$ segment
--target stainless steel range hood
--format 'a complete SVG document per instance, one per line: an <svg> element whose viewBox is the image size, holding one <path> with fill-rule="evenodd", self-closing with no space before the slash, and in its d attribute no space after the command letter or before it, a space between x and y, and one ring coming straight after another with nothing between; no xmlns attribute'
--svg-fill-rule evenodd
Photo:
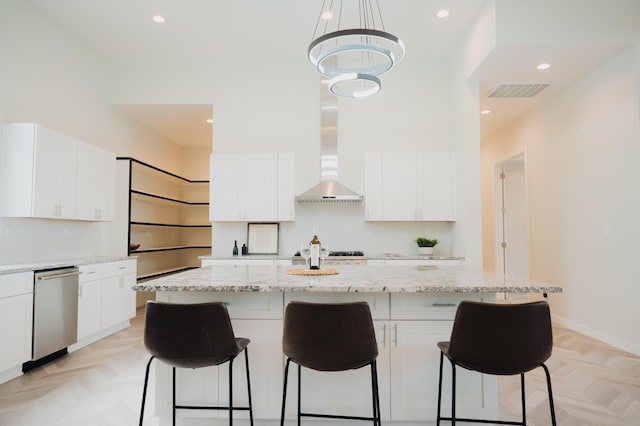
<svg viewBox="0 0 640 426"><path fill-rule="evenodd" d="M321 181L296 197L296 203L358 203L362 201L363 197L354 191L338 182L337 128L337 98L330 93L326 85L321 84L321 93L320 98L321 102L321 156L320 161Z"/></svg>

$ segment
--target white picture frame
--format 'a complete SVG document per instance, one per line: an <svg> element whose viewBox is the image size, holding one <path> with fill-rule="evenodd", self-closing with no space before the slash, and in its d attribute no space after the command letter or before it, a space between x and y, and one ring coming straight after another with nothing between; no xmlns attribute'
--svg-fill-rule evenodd
<svg viewBox="0 0 640 426"><path fill-rule="evenodd" d="M278 255L279 223L249 223L248 226L247 236L248 254L263 254Z"/></svg>

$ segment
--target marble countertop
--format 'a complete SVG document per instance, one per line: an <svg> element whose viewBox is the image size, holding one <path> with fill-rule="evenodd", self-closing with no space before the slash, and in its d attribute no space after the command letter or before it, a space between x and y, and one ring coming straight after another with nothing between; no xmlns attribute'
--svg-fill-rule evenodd
<svg viewBox="0 0 640 426"><path fill-rule="evenodd" d="M13 264L0 265L0 275L41 270L84 265L89 264L104 263L138 258L136 256L101 256L97 257L92 257L74 258L35 262L31 263Z"/></svg>
<svg viewBox="0 0 640 426"><path fill-rule="evenodd" d="M461 256L441 255L415 255L393 254L366 254L363 256L333 256L330 258L341 259L360 259L383 260L465 260L465 257ZM300 258L300 256L268 255L247 255L243 256L221 255L211 255L207 256L199 256L199 260L232 260L236 259L259 260L291 260L296 258Z"/></svg>
<svg viewBox="0 0 640 426"><path fill-rule="evenodd" d="M446 293L490 293L503 292L526 293L558 293L563 291L561 287L524 278L473 269L463 266L423 266L409 265L397 266L347 265L334 267L339 273L335 275L313 276L290 275L285 272L296 267L282 265L278 266L244 265L240 266L208 266L136 284L132 288L137 291L219 292L363 292L388 293L411 292Z"/></svg>

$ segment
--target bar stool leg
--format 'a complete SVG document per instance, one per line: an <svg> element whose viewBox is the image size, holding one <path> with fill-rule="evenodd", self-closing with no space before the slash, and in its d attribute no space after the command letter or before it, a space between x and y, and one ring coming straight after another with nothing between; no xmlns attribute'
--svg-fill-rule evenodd
<svg viewBox="0 0 640 426"><path fill-rule="evenodd" d="M443 354L441 351L440 356L439 377L438 397L437 416L436 426L440 426L441 414L441 399L442 389L443 367Z"/></svg>
<svg viewBox="0 0 640 426"><path fill-rule="evenodd" d="M172 425L175 426L176 422L176 367L172 367Z"/></svg>
<svg viewBox="0 0 640 426"><path fill-rule="evenodd" d="M144 410L146 399L146 395L147 391L149 374L150 370L151 363L155 357L156 356L151 356L147 364L144 383L142 400L141 405L139 424L139 426L143 425Z"/></svg>
<svg viewBox="0 0 640 426"><path fill-rule="evenodd" d="M451 426L455 426L456 416L455 410L456 406L456 374L455 363L451 362L452 368L452 405Z"/></svg>
<svg viewBox="0 0 640 426"><path fill-rule="evenodd" d="M229 426L233 426L233 376L232 371L233 361L233 357L229 362Z"/></svg>
<svg viewBox="0 0 640 426"><path fill-rule="evenodd" d="M373 416L373 426L381 426L381 418L379 400L379 390L377 378L377 367L376 360L371 361L372 392Z"/></svg>
<svg viewBox="0 0 640 426"><path fill-rule="evenodd" d="M284 377L283 396L282 400L281 417L280 426L284 426L285 414L286 397L287 393L288 373L290 363L291 359L287 358L285 365Z"/></svg>
<svg viewBox="0 0 640 426"><path fill-rule="evenodd" d="M250 378L249 367L248 354L248 350L249 349L245 348L245 357L246 371L247 383L248 395L249 409L250 421L250 425L253 426L253 421L252 400L251 393Z"/></svg>
<svg viewBox="0 0 640 426"><path fill-rule="evenodd" d="M297 418L297 422L298 426L301 426L301 366L302 365L298 364L298 387L297 391L298 395Z"/></svg>
<svg viewBox="0 0 640 426"><path fill-rule="evenodd" d="M551 380L549 371L546 365L543 362L542 366L545 372L547 382L548 394L549 402L550 406L550 410L552 421L552 426L556 426L556 422L555 411L554 407L552 389L551 384Z"/></svg>
<svg viewBox="0 0 640 426"><path fill-rule="evenodd" d="M522 426L526 426L526 412L525 391L525 378L523 372L521 375L521 389L522 409Z"/></svg>

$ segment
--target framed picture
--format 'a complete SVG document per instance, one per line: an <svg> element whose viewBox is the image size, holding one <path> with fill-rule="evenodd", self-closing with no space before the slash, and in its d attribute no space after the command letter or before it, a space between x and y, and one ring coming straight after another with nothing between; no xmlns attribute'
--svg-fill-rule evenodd
<svg viewBox="0 0 640 426"><path fill-rule="evenodd" d="M279 224L277 223L248 223L248 230L247 240L248 248L248 254L278 254Z"/></svg>

